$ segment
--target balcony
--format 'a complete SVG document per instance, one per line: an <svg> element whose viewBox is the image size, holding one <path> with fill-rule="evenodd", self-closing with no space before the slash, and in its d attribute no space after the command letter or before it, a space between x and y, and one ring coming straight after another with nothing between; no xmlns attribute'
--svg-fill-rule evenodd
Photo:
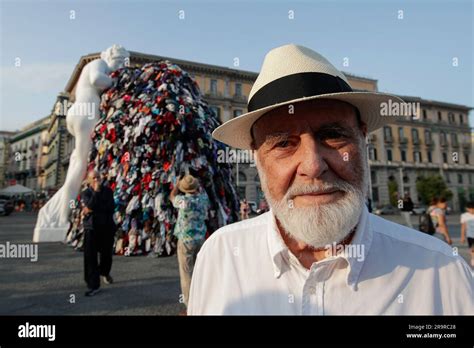
<svg viewBox="0 0 474 348"><path fill-rule="evenodd" d="M399 139L399 143L402 144L406 144L408 143L408 139L405 137L400 137Z"/></svg>
<svg viewBox="0 0 474 348"><path fill-rule="evenodd" d="M462 143L462 148L466 150L472 149L471 148L472 144L469 142L467 143Z"/></svg>
<svg viewBox="0 0 474 348"><path fill-rule="evenodd" d="M455 148L459 148L459 146L460 146L458 142L452 142L452 147Z"/></svg>
<svg viewBox="0 0 474 348"><path fill-rule="evenodd" d="M390 135L385 135L384 138L384 142L387 143L392 143L393 141L393 139L391 135L389 136Z"/></svg>
<svg viewBox="0 0 474 348"><path fill-rule="evenodd" d="M425 138L425 144L428 145L433 145L433 140L430 138Z"/></svg>
<svg viewBox="0 0 474 348"><path fill-rule="evenodd" d="M421 144L421 140L418 138L413 138L413 140L412 140L414 145L419 145Z"/></svg>
<svg viewBox="0 0 474 348"><path fill-rule="evenodd" d="M441 141L440 144L441 147L448 147L448 142L446 141Z"/></svg>
<svg viewBox="0 0 474 348"><path fill-rule="evenodd" d="M247 101L247 97L244 95L234 94L232 97L233 100L237 102L246 103Z"/></svg>
<svg viewBox="0 0 474 348"><path fill-rule="evenodd" d="M374 143L376 142L377 138L376 134L369 134L369 142Z"/></svg>
<svg viewBox="0 0 474 348"><path fill-rule="evenodd" d="M204 96L206 97L217 98L223 98L223 93L215 91L212 91L210 90L206 92Z"/></svg>

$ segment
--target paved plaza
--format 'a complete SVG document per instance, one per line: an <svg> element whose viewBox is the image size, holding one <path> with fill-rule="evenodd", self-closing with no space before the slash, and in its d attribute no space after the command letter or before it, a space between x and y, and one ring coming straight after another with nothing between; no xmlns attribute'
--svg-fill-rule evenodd
<svg viewBox="0 0 474 348"><path fill-rule="evenodd" d="M83 258L81 253L62 243L39 243L37 262L32 262L28 259L4 258L0 259L0 315L172 315L176 315L185 308L179 301L180 290L178 268L176 256L157 258L151 258L144 256L127 257L114 255L112 274L116 283L112 285L103 285L101 293L94 297L90 298L84 296L85 286L83 279ZM31 243L36 213L15 213L9 216L0 216L0 243ZM452 234L454 245L458 247L460 253L467 261L469 256L467 245L459 246L460 232L459 215L449 215L448 226ZM402 216L397 215L384 217L402 223ZM415 227L417 218L411 217Z"/></svg>

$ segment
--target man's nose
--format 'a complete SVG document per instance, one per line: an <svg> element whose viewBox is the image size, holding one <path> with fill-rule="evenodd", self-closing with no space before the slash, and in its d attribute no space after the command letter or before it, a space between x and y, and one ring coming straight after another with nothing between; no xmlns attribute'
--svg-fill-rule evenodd
<svg viewBox="0 0 474 348"><path fill-rule="evenodd" d="M318 178L322 175L328 170L328 166L326 161L324 157L325 153L325 149L312 134L302 134L300 140L300 146L296 154L297 158L296 159L297 163L299 163L297 171L298 175L307 177L311 179Z"/></svg>

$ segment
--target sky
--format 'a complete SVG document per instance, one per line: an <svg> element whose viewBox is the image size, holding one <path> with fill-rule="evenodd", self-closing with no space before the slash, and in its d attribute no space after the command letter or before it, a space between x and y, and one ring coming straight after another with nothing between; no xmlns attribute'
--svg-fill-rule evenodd
<svg viewBox="0 0 474 348"><path fill-rule="evenodd" d="M473 70L474 21L473 0L433 1L410 0L406 1L246 1L204 1L200 0L186 1L38 0L34 1L14 0L0 0L0 130L16 130L49 114L59 92L63 90L81 56L101 51L115 43L120 44L129 50L233 68L234 58L239 57L240 69L258 72L266 53L272 48L289 43L301 44L318 52L328 59L339 69L357 75L377 79L379 91L465 105L474 107ZM471 111L470 122L474 128L474 115ZM349 58L349 66L343 66L344 58ZM184 19L179 19L180 11L184 11ZM293 11L294 19L289 19L289 11ZM458 65L453 67L453 59L457 59Z"/></svg>

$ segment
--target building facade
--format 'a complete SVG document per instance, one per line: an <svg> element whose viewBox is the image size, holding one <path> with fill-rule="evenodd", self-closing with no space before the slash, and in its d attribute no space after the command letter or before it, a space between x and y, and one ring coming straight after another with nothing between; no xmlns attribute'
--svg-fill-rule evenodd
<svg viewBox="0 0 474 348"><path fill-rule="evenodd" d="M8 158L7 171L5 176L8 181L14 180L17 183L37 191L41 191L40 182L41 167L43 156L43 149L44 133L47 128L49 120L49 116L45 117L26 126L10 138L10 154Z"/></svg>
<svg viewBox="0 0 474 348"><path fill-rule="evenodd" d="M74 141L74 137L67 131L65 117L69 106L70 106L68 93L60 93L57 98L50 116L46 136L46 142L43 150L46 154L46 158L43 164L42 179L43 184L42 189L51 194L61 187L65 180L69 162L70 154L66 153L69 143Z"/></svg>
<svg viewBox="0 0 474 348"><path fill-rule="evenodd" d="M10 138L15 135L15 132L4 131L0 131L0 189L10 185L6 177L6 175L8 168L11 154L10 143Z"/></svg>
<svg viewBox="0 0 474 348"><path fill-rule="evenodd" d="M390 204L390 198L388 184L390 180L396 183L398 195L402 196L408 193L415 203L421 203L416 187L417 179L421 177L439 174L445 181L453 196L450 206L456 211L463 209L466 200L474 200L474 164L472 135L468 115L471 108L461 105L445 103L407 96L400 96L405 102L419 104L419 113L414 117L405 117L370 134L368 147L371 172L372 200L378 206Z"/></svg>

